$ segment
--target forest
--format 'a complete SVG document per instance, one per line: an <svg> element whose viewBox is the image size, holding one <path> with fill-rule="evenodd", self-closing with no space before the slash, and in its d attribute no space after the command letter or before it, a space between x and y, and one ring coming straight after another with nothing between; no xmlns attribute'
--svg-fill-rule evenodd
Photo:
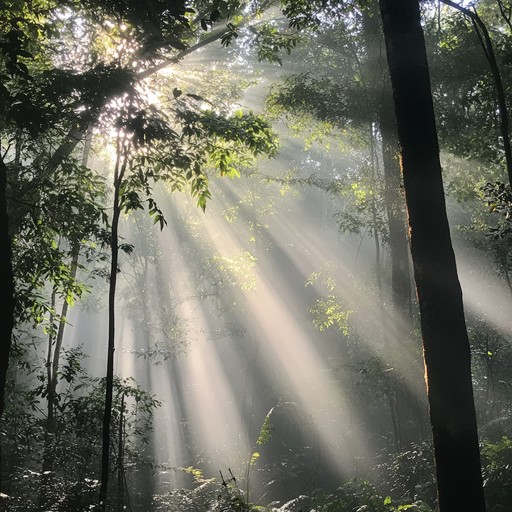
<svg viewBox="0 0 512 512"><path fill-rule="evenodd" d="M512 0L0 0L0 511L13 512L511 512L512 504L512 155L510 119L512 90Z"/></svg>

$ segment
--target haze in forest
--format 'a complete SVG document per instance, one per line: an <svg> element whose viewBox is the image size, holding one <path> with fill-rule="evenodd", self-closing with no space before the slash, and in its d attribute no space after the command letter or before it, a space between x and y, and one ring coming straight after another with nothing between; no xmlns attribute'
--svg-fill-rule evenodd
<svg viewBox="0 0 512 512"><path fill-rule="evenodd" d="M429 316L415 287L424 270L410 256L411 221L408 217L399 156L404 139L397 127L378 2L177 2L173 8L150 2L7 2L1 6L0 147L7 235L12 244L6 263L14 285L13 332L0 343L8 360L2 427L0 508L15 511L329 511L448 511L443 474L432 395L427 397L423 356ZM423 2L420 11L429 65L449 226L463 298L471 395L462 398L474 405L487 512L505 512L511 505L511 376L510 187L498 76L508 105L511 81L510 54L512 4L501 0L474 3ZM434 226L439 204L433 200L426 230ZM445 276L436 260L424 273ZM462 375L449 365L444 376Z"/></svg>

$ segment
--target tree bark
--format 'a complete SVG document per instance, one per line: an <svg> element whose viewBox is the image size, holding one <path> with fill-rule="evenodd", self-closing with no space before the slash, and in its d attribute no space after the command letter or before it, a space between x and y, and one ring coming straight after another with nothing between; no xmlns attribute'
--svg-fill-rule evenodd
<svg viewBox="0 0 512 512"><path fill-rule="evenodd" d="M114 369L115 335L115 299L118 267L119 245L118 234L119 220L121 211L120 204L120 190L126 170L128 161L128 150L125 146L125 138L122 142L118 139L117 152L117 157L114 176L114 188L113 211L111 234L111 260L108 311L109 316L108 326L107 368L106 379L105 402L103 421L102 444L101 476L99 498L100 510L104 511L106 507L110 465L110 429L112 413Z"/></svg>
<svg viewBox="0 0 512 512"><path fill-rule="evenodd" d="M408 253L406 225L403 210L403 199L400 192L401 188L401 176L398 155L399 147L394 116L390 86L386 84L382 95L379 114L379 124L381 132L385 188L384 192L389 234L389 244L392 268L391 273L393 301L394 305L402 315L410 317L412 313L409 254Z"/></svg>
<svg viewBox="0 0 512 512"><path fill-rule="evenodd" d="M1 157L0 159L0 290L2 290L2 306L0 309L1 320L0 357L0 420L5 408L5 389L10 349L12 341L12 333L14 325L14 282L11 258L11 238L9 234L9 223L6 193L8 168Z"/></svg>
<svg viewBox="0 0 512 512"><path fill-rule="evenodd" d="M448 225L427 59L417 0L380 0L380 5L401 150L401 161L408 214L411 251L421 319L426 382L433 436L440 512L484 512L485 508L471 376L470 351L464 316L462 297Z"/></svg>
<svg viewBox="0 0 512 512"><path fill-rule="evenodd" d="M367 70L368 92L368 114L370 118L375 119L381 136L382 146L382 159L384 174L384 199L388 223L389 236L388 241L391 259L391 279L393 304L402 315L410 315L412 310L410 275L405 216L403 212L404 202L400 191L401 187L401 176L398 155L399 146L395 119L394 114L392 93L386 66L385 57L382 50L384 42L378 17L376 12L377 2L361 2L363 35L368 54Z"/></svg>
<svg viewBox="0 0 512 512"><path fill-rule="evenodd" d="M0 288L2 295L2 305L0 308L0 324L1 328L0 337L0 422L5 408L6 394L6 384L10 350L12 342L12 333L14 325L14 282L11 255L11 238L9 234L9 224L6 193L7 181L7 174L8 170L2 158L0 156Z"/></svg>

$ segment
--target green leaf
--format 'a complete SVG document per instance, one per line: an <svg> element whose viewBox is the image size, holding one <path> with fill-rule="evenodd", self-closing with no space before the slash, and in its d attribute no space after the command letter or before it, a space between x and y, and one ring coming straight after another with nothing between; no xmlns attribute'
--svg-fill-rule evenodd
<svg viewBox="0 0 512 512"><path fill-rule="evenodd" d="M258 452L254 452L253 454L252 452L251 458L249 464L252 467L256 462L259 458L260 457L260 453Z"/></svg>
<svg viewBox="0 0 512 512"><path fill-rule="evenodd" d="M265 417L264 421L260 430L259 436L256 442L257 445L263 445L267 443L271 439L274 428L270 420L271 415L274 410L274 407L272 407Z"/></svg>

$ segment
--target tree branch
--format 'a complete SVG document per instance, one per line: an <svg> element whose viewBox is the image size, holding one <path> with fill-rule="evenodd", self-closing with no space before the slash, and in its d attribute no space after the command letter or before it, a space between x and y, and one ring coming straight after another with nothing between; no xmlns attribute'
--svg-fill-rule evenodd
<svg viewBox="0 0 512 512"><path fill-rule="evenodd" d="M450 0L441 0L442 3L457 10L470 19L472 23L483 50L485 56L490 68L494 81L500 121L500 130L503 141L506 163L506 168L509 182L512 187L512 151L510 139L508 111L504 87L501 75L492 43L488 29L476 11L468 9Z"/></svg>

